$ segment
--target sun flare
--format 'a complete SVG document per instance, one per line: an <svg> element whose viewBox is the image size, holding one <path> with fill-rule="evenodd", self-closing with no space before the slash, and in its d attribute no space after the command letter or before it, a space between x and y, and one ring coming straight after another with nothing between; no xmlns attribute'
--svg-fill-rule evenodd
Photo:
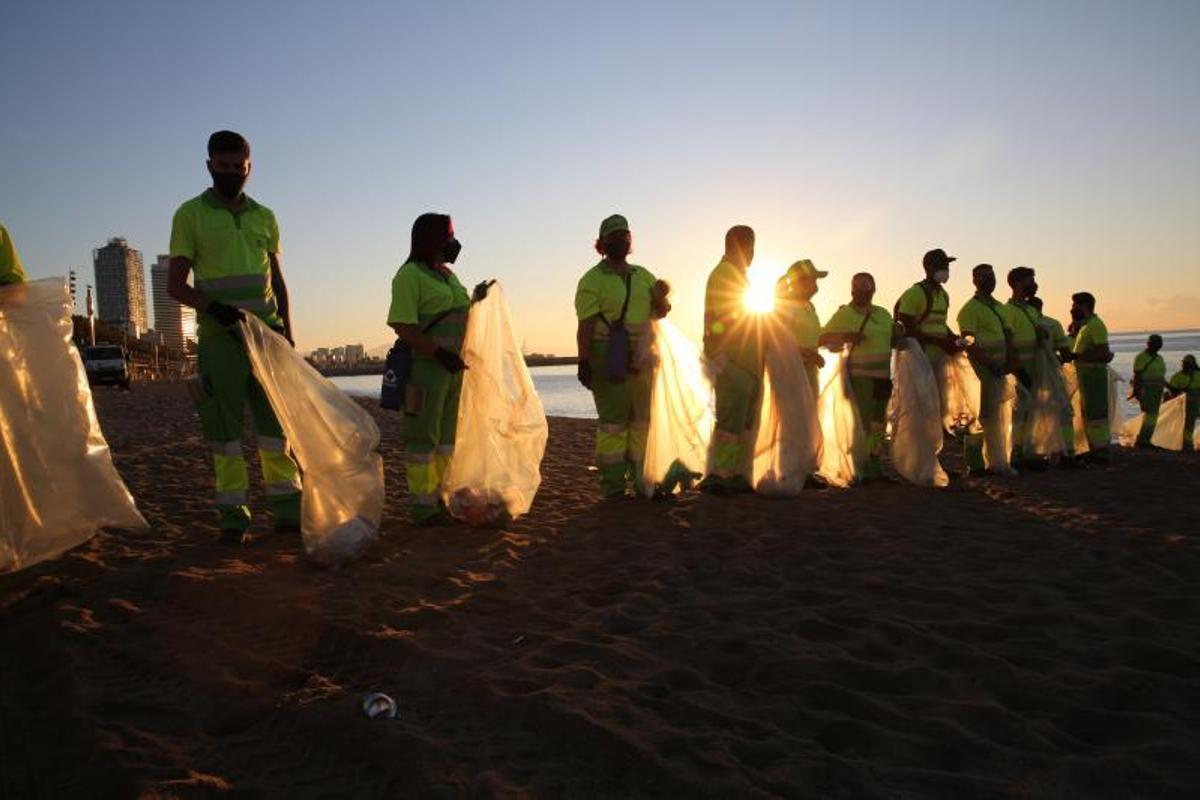
<svg viewBox="0 0 1200 800"><path fill-rule="evenodd" d="M749 284L743 299L743 303L749 312L762 314L769 313L774 309L776 297L776 285L779 271L770 265L763 265L755 264L747 272Z"/></svg>

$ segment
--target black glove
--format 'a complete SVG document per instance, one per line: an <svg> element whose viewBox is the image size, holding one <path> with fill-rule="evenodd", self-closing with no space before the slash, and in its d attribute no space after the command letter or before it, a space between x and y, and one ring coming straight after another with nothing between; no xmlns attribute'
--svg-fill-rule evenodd
<svg viewBox="0 0 1200 800"><path fill-rule="evenodd" d="M244 314L242 310L219 302L211 302L204 312L212 317L224 327L231 327L244 320Z"/></svg>
<svg viewBox="0 0 1200 800"><path fill-rule="evenodd" d="M455 374L467 368L465 363L458 354L452 352L444 348L440 347L434 351L433 357L451 374Z"/></svg>
<svg viewBox="0 0 1200 800"><path fill-rule="evenodd" d="M577 373L577 378L581 385L590 390L592 389L593 376L592 375L592 367L589 360L580 360L578 364Z"/></svg>
<svg viewBox="0 0 1200 800"><path fill-rule="evenodd" d="M489 288L497 281L493 280L483 281L475 286L472 295L473 302L479 302L486 298Z"/></svg>

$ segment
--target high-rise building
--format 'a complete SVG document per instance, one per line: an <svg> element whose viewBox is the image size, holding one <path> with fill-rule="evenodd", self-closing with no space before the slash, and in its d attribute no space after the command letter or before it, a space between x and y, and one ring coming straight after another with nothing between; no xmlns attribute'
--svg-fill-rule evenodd
<svg viewBox="0 0 1200 800"><path fill-rule="evenodd" d="M365 349L363 345L359 344L354 345L346 345L344 349L346 363L351 364L356 364L365 359Z"/></svg>
<svg viewBox="0 0 1200 800"><path fill-rule="evenodd" d="M170 295L168 290L170 257L166 255L159 255L151 270L155 330L161 335L163 344L172 349L185 351L187 341L196 339L196 311L190 307L182 305Z"/></svg>
<svg viewBox="0 0 1200 800"><path fill-rule="evenodd" d="M98 316L101 321L121 328L135 338L149 328L147 309L143 261L141 251L133 250L124 238L111 238L106 245L93 251L93 258L98 306Z"/></svg>

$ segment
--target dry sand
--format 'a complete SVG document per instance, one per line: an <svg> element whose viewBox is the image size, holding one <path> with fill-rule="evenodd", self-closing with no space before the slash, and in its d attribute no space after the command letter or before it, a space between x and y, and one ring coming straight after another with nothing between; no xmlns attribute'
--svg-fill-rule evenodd
<svg viewBox="0 0 1200 800"><path fill-rule="evenodd" d="M1194 509L1200 460L1170 453L1121 453L1110 467L926 490L896 484L810 493L793 500L691 496L667 503L603 503L589 469L592 425L553 419L543 487L531 514L505 530L411 529L406 523L396 418L374 411L384 432L390 500L383 538L341 574L308 565L294 536L269 537L239 551L216 546L207 448L181 386L97 392L99 412L120 469L154 529L148 534L105 533L57 561L0 579L0 797L410 796L1195 797L1200 786L1200 555ZM367 720L358 705L368 690L389 691L402 706L399 721Z"/></svg>

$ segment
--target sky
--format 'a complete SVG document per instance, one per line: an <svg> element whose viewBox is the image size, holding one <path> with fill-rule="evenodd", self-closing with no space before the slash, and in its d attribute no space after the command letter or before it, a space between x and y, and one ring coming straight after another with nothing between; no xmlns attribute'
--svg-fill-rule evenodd
<svg viewBox="0 0 1200 800"><path fill-rule="evenodd" d="M705 277L720 258L725 230L735 223L754 226L764 274L805 256L830 273L815 301L823 319L849 298L850 274L865 269L877 277L877 303L890 308L901 291L921 277L921 254L939 245L958 258L949 286L954 310L969 297L972 265L1034 266L1049 313L1065 319L1071 291L1092 290L1111 330L1200 328L1200 2L1125 2L653 2L360 2L127 0L119 2L38 2L7 5L0 59L0 212L32 277L62 275L73 266L91 283L91 250L122 235L151 262L167 250L172 212L206 187L205 142L216 128L237 129L251 140L254 169L247 192L277 212L297 345L303 349L346 343L384 344L390 279L407 254L412 220L425 210L451 213L464 248L456 268L467 287L487 277L502 281L528 351L573 352L575 282L598 259L592 247L601 218L618 211L630 218L635 261L673 284L674 322L699 338Z"/></svg>

